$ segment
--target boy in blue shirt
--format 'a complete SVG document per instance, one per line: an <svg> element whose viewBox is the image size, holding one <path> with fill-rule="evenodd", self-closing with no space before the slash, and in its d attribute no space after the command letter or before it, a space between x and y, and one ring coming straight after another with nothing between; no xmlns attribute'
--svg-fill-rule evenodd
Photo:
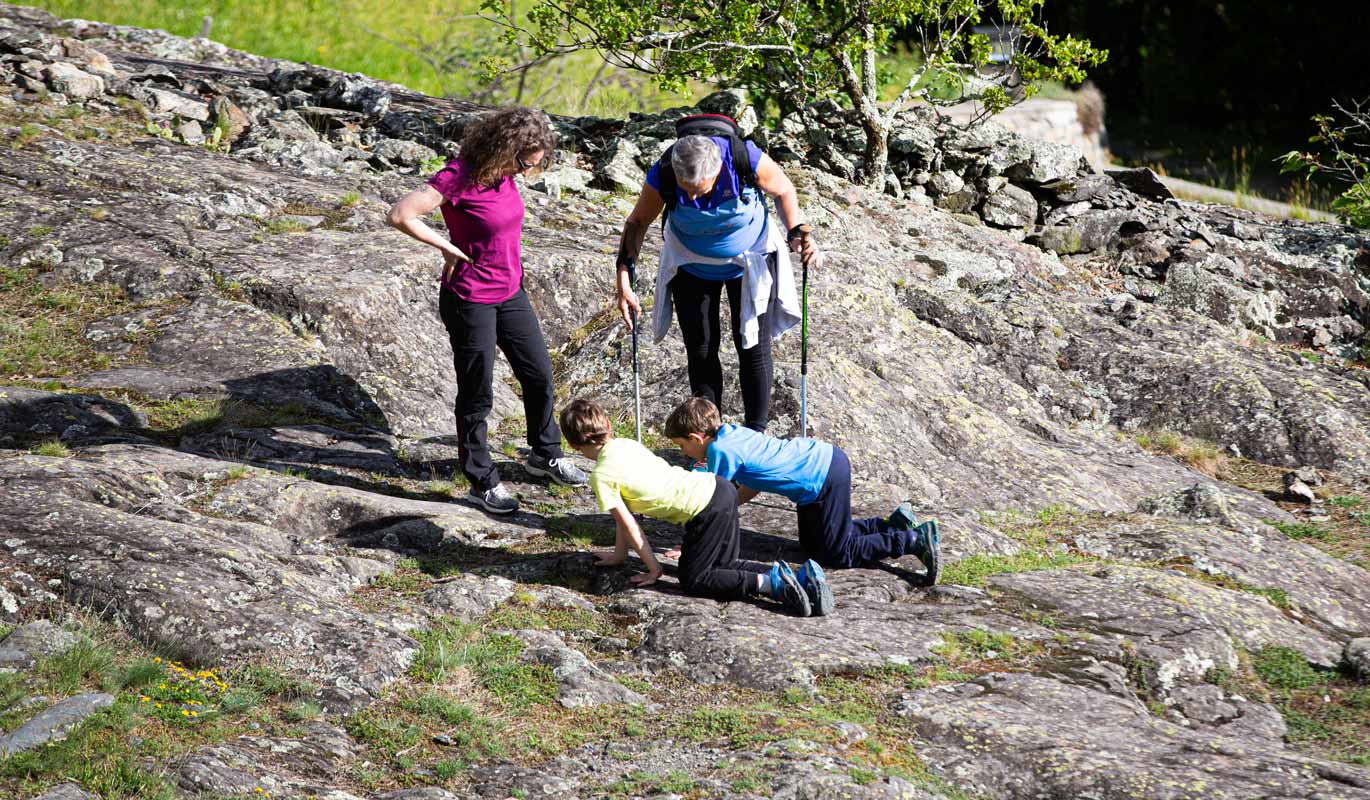
<svg viewBox="0 0 1370 800"><path fill-rule="evenodd" d="M919 524L909 504L903 504L888 518L853 519L851 515L851 471L847 455L836 445L807 438L780 440L743 427L722 424L718 410L710 400L695 397L684 401L667 419L664 432L688 456L706 464L708 471L739 484L738 499L743 504L764 490L786 496L797 504L799 541L805 556L831 568L858 567L907 554L916 555L926 568L924 585L934 585L940 572L938 524L933 519Z"/></svg>

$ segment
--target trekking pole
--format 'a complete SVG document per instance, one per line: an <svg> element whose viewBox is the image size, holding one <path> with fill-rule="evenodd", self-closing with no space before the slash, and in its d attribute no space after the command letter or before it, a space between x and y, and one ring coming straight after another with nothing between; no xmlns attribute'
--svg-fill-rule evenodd
<svg viewBox="0 0 1370 800"><path fill-rule="evenodd" d="M807 294L808 272L808 260L803 258L802 263L801 314L801 395L800 424L800 438L805 437L807 432L806 419L807 352Z"/></svg>
<svg viewBox="0 0 1370 800"><path fill-rule="evenodd" d="M634 397L636 436L638 443L642 442L641 414L640 375L638 353L638 332L640 315L636 309L632 313L632 324L631 328L632 342L632 355L634 382ZM630 265L628 269L630 284L630 289L635 295L635 265Z"/></svg>

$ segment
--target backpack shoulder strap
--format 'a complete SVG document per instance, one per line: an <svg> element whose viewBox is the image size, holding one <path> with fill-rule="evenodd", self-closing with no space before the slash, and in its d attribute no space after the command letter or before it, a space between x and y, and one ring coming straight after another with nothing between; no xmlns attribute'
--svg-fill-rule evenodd
<svg viewBox="0 0 1370 800"><path fill-rule="evenodd" d="M733 168L742 185L753 188L757 188L757 180L756 173L751 163L749 150L746 146L746 140L734 134L731 138L731 144Z"/></svg>

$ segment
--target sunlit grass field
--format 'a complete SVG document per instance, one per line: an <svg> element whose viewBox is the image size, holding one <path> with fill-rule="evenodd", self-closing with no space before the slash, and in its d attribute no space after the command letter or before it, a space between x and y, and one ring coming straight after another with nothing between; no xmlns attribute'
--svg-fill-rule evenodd
<svg viewBox="0 0 1370 800"><path fill-rule="evenodd" d="M630 111L651 111L688 103L691 98L659 91L648 76L609 69L595 52L579 53L533 69L519 98L517 80L507 78L494 93L476 97L489 88L480 75L479 59L503 45L496 41L497 26L478 18L479 0L413 0L407 3L361 0L28 0L21 4L40 7L60 17L89 19L163 30L186 37L199 35L204 16L212 17L210 38L234 48L271 57L317 64L341 70L360 72L431 94L469 98L492 103L520 101L554 113L621 116ZM503 51L514 61L521 60L515 51Z"/></svg>

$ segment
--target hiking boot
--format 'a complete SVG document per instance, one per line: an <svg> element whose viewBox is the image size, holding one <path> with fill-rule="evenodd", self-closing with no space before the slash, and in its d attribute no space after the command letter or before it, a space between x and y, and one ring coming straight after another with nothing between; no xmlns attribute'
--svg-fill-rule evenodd
<svg viewBox="0 0 1370 800"><path fill-rule="evenodd" d="M588 481L586 474L571 462L570 458L564 456L550 459L546 459L533 455L525 462L525 469L530 475L549 478L556 483L563 486L574 487L586 485Z"/></svg>
<svg viewBox="0 0 1370 800"><path fill-rule="evenodd" d="M903 503L888 517L887 522L892 528L902 530L912 530L919 524L917 517L910 503Z"/></svg>
<svg viewBox="0 0 1370 800"><path fill-rule="evenodd" d="M502 483L482 492L472 488L467 495L467 499L473 501L489 513L498 514L508 514L517 511L520 503Z"/></svg>
<svg viewBox="0 0 1370 800"><path fill-rule="evenodd" d="M812 611L815 616L825 616L831 613L835 607L835 600L822 568L811 559L806 561L796 575L805 589L810 601Z"/></svg>
<svg viewBox="0 0 1370 800"><path fill-rule="evenodd" d="M914 532L915 536L910 552L922 562L926 570L923 585L931 586L936 583L940 575L940 534L936 520L928 520L917 527Z"/></svg>
<svg viewBox="0 0 1370 800"><path fill-rule="evenodd" d="M808 594L788 564L783 561L776 561L767 575L770 581L772 598L781 602L787 611L798 617L811 617L812 610Z"/></svg>

